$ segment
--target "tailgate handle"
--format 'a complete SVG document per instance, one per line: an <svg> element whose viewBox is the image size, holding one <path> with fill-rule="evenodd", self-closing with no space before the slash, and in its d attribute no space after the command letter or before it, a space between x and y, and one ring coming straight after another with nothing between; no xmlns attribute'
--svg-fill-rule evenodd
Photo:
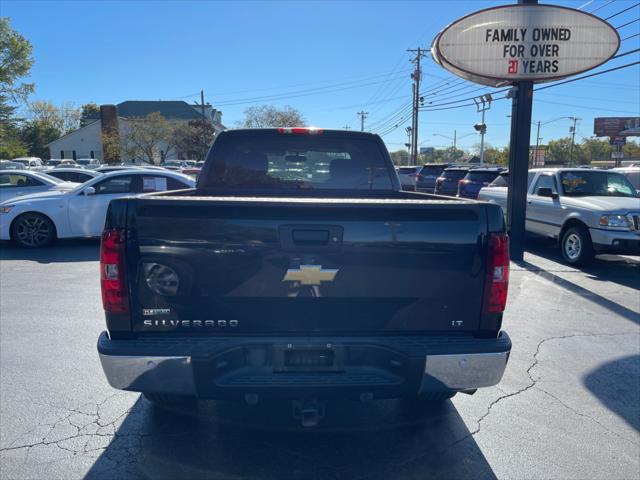
<svg viewBox="0 0 640 480"><path fill-rule="evenodd" d="M329 244L330 234L329 230L320 230L302 229L292 230L292 239L294 244L302 246L323 245Z"/></svg>
<svg viewBox="0 0 640 480"><path fill-rule="evenodd" d="M323 253L338 252L342 249L343 233L343 227L338 225L308 224L279 225L278 232L280 243L280 247L283 251L292 252Z"/></svg>

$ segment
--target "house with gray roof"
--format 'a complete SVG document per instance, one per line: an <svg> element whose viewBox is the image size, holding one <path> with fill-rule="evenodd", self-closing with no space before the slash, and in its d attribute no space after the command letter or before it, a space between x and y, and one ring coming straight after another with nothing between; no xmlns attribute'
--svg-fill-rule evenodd
<svg viewBox="0 0 640 480"><path fill-rule="evenodd" d="M128 122L134 119L143 118L154 112L158 112L169 121L174 123L179 122L201 121L203 117L202 104L191 104L184 101L146 101L129 100L116 105L118 130L121 138L126 134ZM99 112L86 118L90 121L86 125L47 144L51 158L75 159L80 158L96 158L103 161L104 157L102 143L103 120ZM222 123L222 113L208 104L204 104L204 119L211 124L216 134L225 129ZM169 152L159 152L166 160L175 159L187 159L187 153L170 149Z"/></svg>

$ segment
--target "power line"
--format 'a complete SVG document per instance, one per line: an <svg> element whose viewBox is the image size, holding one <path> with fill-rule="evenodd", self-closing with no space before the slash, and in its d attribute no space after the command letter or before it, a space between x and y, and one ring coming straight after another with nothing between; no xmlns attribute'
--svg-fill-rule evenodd
<svg viewBox="0 0 640 480"><path fill-rule="evenodd" d="M640 48L635 49L630 51L624 52L613 57L611 58L613 59L617 58L631 54L635 53L640 51Z"/></svg>
<svg viewBox="0 0 640 480"><path fill-rule="evenodd" d="M616 27L615 28L619 30L620 29L636 22L640 21L640 17L626 23Z"/></svg>
<svg viewBox="0 0 640 480"><path fill-rule="evenodd" d="M639 6L640 6L640 2L637 3L618 12L605 18L604 19L604 20L608 20L617 16L623 13Z"/></svg>
<svg viewBox="0 0 640 480"><path fill-rule="evenodd" d="M632 38L636 37L640 35L640 33L635 33L637 34L631 35L622 39L621 42L625 41Z"/></svg>
<svg viewBox="0 0 640 480"><path fill-rule="evenodd" d="M597 11L607 6L616 1L617 0L609 0L608 2L593 10L589 13L593 13L592 14Z"/></svg>
<svg viewBox="0 0 640 480"><path fill-rule="evenodd" d="M577 81L583 79L592 77L619 70L640 64L640 61L630 63L615 67L605 70L589 74L558 82L545 86L536 88L534 91L538 91L554 87L560 85Z"/></svg>
<svg viewBox="0 0 640 480"><path fill-rule="evenodd" d="M393 71L386 71L388 72L375 73L353 76L336 78L336 79L298 83L294 84L265 87L256 89L254 88L248 89L223 92L217 94L218 97L239 94L244 94L250 92L256 92L274 90L285 90L291 88L311 85L326 84L326 87L343 85L343 84L348 83L364 81L388 76L397 72ZM406 73L410 71L410 69L406 69L398 73L402 72Z"/></svg>
<svg viewBox="0 0 640 480"><path fill-rule="evenodd" d="M319 87L312 89L307 89L286 93L255 97L250 97L225 101L217 102L217 106L229 106L245 104L266 101L281 100L323 93L329 93L374 85L386 82L388 80L377 80L377 81L365 83L360 83L346 82L351 84L347 86L338 87L337 85L331 86Z"/></svg>

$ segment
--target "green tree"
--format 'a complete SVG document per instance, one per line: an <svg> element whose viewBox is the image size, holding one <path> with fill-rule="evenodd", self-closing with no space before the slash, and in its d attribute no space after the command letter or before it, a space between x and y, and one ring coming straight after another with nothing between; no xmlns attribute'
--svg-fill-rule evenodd
<svg viewBox="0 0 640 480"><path fill-rule="evenodd" d="M24 154L26 149L19 137L18 120L15 116L16 104L24 100L34 89L34 85L29 83L19 83L20 79L28 75L33 63L32 46L24 37L11 28L9 19L5 17L0 17L0 157L13 158Z"/></svg>
<svg viewBox="0 0 640 480"><path fill-rule="evenodd" d="M545 158L551 161L560 162L566 165L570 165L571 163L570 159L571 153L571 137L565 137L556 140L552 140L548 142L546 150ZM585 157L582 151L580 144L576 143L573 148L573 165L579 165Z"/></svg>
<svg viewBox="0 0 640 480"><path fill-rule="evenodd" d="M95 103L88 103L82 105L80 109L80 127L83 127L99 118L100 110L99 106Z"/></svg>
<svg viewBox="0 0 640 480"><path fill-rule="evenodd" d="M578 164L588 164L593 161L604 160L611 160L611 153L614 148L609 143L609 141L597 138L586 138L580 145L580 156Z"/></svg>
<svg viewBox="0 0 640 480"><path fill-rule="evenodd" d="M11 159L22 156L26 156L28 153L28 149L20 137L20 130L14 126L9 126L4 129L4 135L0 135L0 159Z"/></svg>
<svg viewBox="0 0 640 480"><path fill-rule="evenodd" d="M54 105L51 101L38 101L30 102L28 106L29 117L32 122L37 122L43 126L52 127L58 130L64 135L78 128L80 120L80 109L74 107L73 102L67 102L59 106Z"/></svg>
<svg viewBox="0 0 640 480"><path fill-rule="evenodd" d="M44 158L50 158L50 153L47 144L61 136L61 131L54 126L40 121L29 121L24 124L20 136L22 141L27 147L29 155Z"/></svg>
<svg viewBox="0 0 640 480"><path fill-rule="evenodd" d="M623 147L624 157L627 158L632 158L636 159L640 158L640 144L634 141L627 141L626 145Z"/></svg>
<svg viewBox="0 0 640 480"><path fill-rule="evenodd" d="M4 102L7 101L16 102L20 100L25 100L28 95L34 91L34 84L24 83L18 83L19 79L28 75L33 64L32 47L29 41L12 29L9 22L9 18L5 17L0 17L0 100Z"/></svg>
<svg viewBox="0 0 640 480"><path fill-rule="evenodd" d="M244 120L238 123L238 126L245 128L262 128L285 127L300 127L306 125L306 121L301 112L289 106L280 109L274 106L268 105L254 106L244 109Z"/></svg>
<svg viewBox="0 0 640 480"><path fill-rule="evenodd" d="M132 119L128 120L122 142L124 146L123 150L127 159L131 160L136 159L140 159L148 163L157 164L164 162L168 155L175 147L175 125L169 122L158 112L152 112L145 117Z"/></svg>
<svg viewBox="0 0 640 480"><path fill-rule="evenodd" d="M395 165L406 165L408 162L409 157L409 153L406 149L403 149L391 152L390 151L390 155L392 160Z"/></svg>
<svg viewBox="0 0 640 480"><path fill-rule="evenodd" d="M181 154L186 155L186 159L195 159L202 160L205 158L210 145L213 140L215 132L213 127L210 122L199 120L193 120L186 123L176 125L174 130L176 150Z"/></svg>

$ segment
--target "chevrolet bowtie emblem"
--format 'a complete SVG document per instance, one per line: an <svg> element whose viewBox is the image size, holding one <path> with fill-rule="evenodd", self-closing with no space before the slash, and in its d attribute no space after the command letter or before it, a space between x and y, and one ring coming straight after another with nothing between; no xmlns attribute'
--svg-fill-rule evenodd
<svg viewBox="0 0 640 480"><path fill-rule="evenodd" d="M319 285L323 282L329 282L333 281L339 269L322 269L322 265L301 265L299 269L288 269L284 278L283 281L299 281L303 285Z"/></svg>

